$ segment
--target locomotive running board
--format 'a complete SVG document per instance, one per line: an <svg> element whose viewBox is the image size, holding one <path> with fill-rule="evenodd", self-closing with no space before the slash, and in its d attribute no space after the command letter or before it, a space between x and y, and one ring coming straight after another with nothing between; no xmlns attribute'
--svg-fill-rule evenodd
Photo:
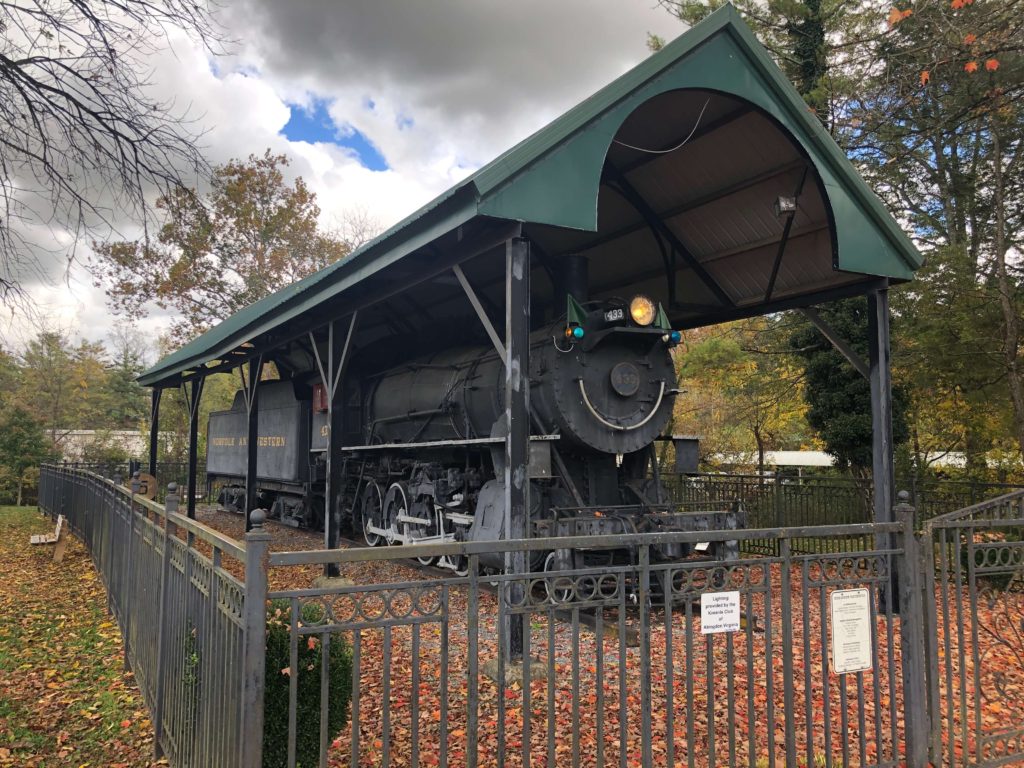
<svg viewBox="0 0 1024 768"><path fill-rule="evenodd" d="M462 440L448 440L402 443L387 443L368 445L360 445L342 446L340 450L354 452L389 450L402 450L432 448L459 447L477 445L505 444L505 437L488 437L486 438L474 438ZM551 435L530 435L530 441L536 442L558 441L561 435L553 434Z"/></svg>

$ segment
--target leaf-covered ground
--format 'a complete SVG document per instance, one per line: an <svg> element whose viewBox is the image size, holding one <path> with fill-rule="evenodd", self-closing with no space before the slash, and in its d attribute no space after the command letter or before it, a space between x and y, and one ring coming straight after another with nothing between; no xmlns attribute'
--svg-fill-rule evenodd
<svg viewBox="0 0 1024 768"><path fill-rule="evenodd" d="M0 507L0 740L0 765L24 768L57 766L136 767L165 764L151 760L153 752L149 716L131 674L124 671L123 648L118 629L106 609L106 592L83 545L72 535L62 564L52 563L53 546L29 546L29 535L53 531L53 524L33 508Z"/></svg>

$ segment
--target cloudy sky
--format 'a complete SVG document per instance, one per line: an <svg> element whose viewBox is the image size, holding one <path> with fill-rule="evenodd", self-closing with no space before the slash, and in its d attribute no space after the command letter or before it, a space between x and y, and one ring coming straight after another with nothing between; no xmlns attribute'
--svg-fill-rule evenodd
<svg viewBox="0 0 1024 768"><path fill-rule="evenodd" d="M232 43L228 54L214 58L181 37L152 62L154 86L197 119L208 159L214 164L270 149L292 158L291 173L303 177L317 194L325 226L339 226L353 211L363 211L385 229L646 57L648 32L672 40L684 27L651 0L276 0L229 0L220 15ZM29 285L34 304L57 325L98 341L112 324L103 292L78 268L67 283L59 279ZM32 331L8 317L0 329L15 343ZM156 315L139 329L155 338L166 319Z"/></svg>

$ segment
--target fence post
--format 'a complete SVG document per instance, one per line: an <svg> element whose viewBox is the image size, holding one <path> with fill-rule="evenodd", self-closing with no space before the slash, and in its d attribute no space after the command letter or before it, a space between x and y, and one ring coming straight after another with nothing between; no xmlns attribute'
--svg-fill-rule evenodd
<svg viewBox="0 0 1024 768"><path fill-rule="evenodd" d="M921 555L921 546L914 529L914 507L909 504L909 493L900 490L894 516L903 528L898 535L901 540L903 554L897 556L897 569L900 607L900 631L904 701L904 719L907 768L925 768L928 764L928 752L930 733L928 711L929 706L926 667L927 661L925 641L925 614L923 602L924 565Z"/></svg>
<svg viewBox="0 0 1024 768"><path fill-rule="evenodd" d="M115 603L115 592L117 592L116 577L116 563L114 542L116 525L118 517L117 507L118 499L116 488L122 485L122 477L116 473L113 479L115 489L108 487L104 489L106 504L104 505L103 516L106 528L106 545L105 572L107 591L108 610L111 616L117 616L120 610L120 605Z"/></svg>
<svg viewBox="0 0 1024 768"><path fill-rule="evenodd" d="M255 509L250 514L251 530L245 534L246 549L245 562L245 594L243 616L244 628L243 675L242 686L240 748L242 768L261 768L264 714L264 682L267 584L268 580L268 557L270 536L263 527L266 516L265 510Z"/></svg>
<svg viewBox="0 0 1024 768"><path fill-rule="evenodd" d="M927 682L928 708L928 723L930 731L929 748L931 757L934 763L941 763L941 712L938 650L937 651L938 631L936 590L934 533L931 521L926 521L919 541L921 550L922 578L922 598L925 621L924 626L925 670Z"/></svg>
<svg viewBox="0 0 1024 768"><path fill-rule="evenodd" d="M165 638L168 587L171 563L171 549L169 541L172 530L169 515L177 512L178 506L177 484L173 482L168 485L164 508L163 544L159 604L157 661L155 703L153 722L154 728L154 759L160 759L164 754L161 741L163 728L163 720L166 658L168 650Z"/></svg>
<svg viewBox="0 0 1024 768"><path fill-rule="evenodd" d="M132 477L130 484L131 494L128 509L129 518L126 561L126 576L124 582L123 624L124 640L124 671L131 671L130 656L132 607L131 602L134 592L133 577L134 523L135 515L135 495L139 492L141 484L138 471Z"/></svg>

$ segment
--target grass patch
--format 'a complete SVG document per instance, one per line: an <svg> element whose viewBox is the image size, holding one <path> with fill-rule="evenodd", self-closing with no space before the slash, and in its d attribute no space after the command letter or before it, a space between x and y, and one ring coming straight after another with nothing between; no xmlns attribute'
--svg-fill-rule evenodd
<svg viewBox="0 0 1024 768"><path fill-rule="evenodd" d="M63 564L52 563L53 546L30 546L29 535L53 530L53 523L34 508L0 507L0 613L4 618L0 625L0 765L33 767L98 765L122 768L153 765L150 721L132 675L123 668L123 649L117 625L106 612L106 594L84 546L71 536Z"/></svg>

